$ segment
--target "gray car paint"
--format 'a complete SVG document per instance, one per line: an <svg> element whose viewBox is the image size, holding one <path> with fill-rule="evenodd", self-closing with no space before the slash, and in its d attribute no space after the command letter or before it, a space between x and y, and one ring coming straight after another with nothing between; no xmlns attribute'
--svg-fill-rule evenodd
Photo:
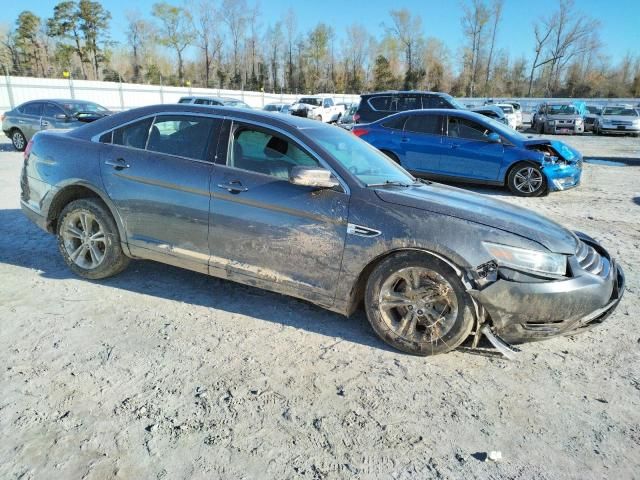
<svg viewBox="0 0 640 480"><path fill-rule="evenodd" d="M305 119L268 113L189 105L160 105L133 110L102 119L64 134L46 133L37 136L22 173L22 204L25 214L45 230L54 231L58 214L67 200L78 193L78 186L88 189L105 201L116 221L125 253L135 258L147 258L309 300L325 308L348 315L358 307L368 273L379 260L400 250L417 250L443 259L457 272L475 301L479 321L490 321L497 333L512 341L536 340L578 328L581 320L606 306L609 314L622 296L624 276L613 260L605 278L582 271L573 259L578 243L577 235L533 212L452 187L437 184L367 188L314 140L314 129L334 127ZM341 188L320 190L221 165L225 161L230 122L258 124L297 143L312 154L340 180ZM208 162L167 155L166 164L159 168L156 153L98 143L101 134L128 122L162 113L202 115L218 118L223 124L219 138L210 146ZM482 277L479 267L494 261L482 245L483 240L514 246L569 255L570 276L559 279ZM527 321L546 321L553 317L565 320L560 329L532 332L526 328ZM104 162L117 156L131 166L122 173ZM234 193L226 190L229 182L239 182L248 190ZM609 254L591 238L583 237L609 260ZM364 228L354 231L350 224Z"/></svg>

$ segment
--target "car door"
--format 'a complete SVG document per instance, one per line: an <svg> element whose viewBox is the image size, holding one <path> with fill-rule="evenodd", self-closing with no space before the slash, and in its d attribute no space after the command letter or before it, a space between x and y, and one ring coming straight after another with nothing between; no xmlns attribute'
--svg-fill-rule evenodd
<svg viewBox="0 0 640 480"><path fill-rule="evenodd" d="M404 126L400 142L401 154L401 162L404 167L412 171L430 173L438 173L440 170L440 163L444 148L443 141L443 135L442 116L430 114L427 112L420 112L408 116Z"/></svg>
<svg viewBox="0 0 640 480"><path fill-rule="evenodd" d="M482 123L466 118L449 114L447 124L447 134L440 163L440 170L444 175L481 180L497 181L504 154L504 148L502 144L488 141L488 135L493 132L490 127Z"/></svg>
<svg viewBox="0 0 640 480"><path fill-rule="evenodd" d="M31 102L22 106L18 120L18 127L29 141L35 134L42 129L41 124L41 120L43 108L43 102Z"/></svg>
<svg viewBox="0 0 640 480"><path fill-rule="evenodd" d="M161 114L124 125L104 135L99 139L106 143L101 156L101 169L105 190L115 205L124 226L128 244L133 254L145 258L157 259L172 264L208 273L209 248L208 241L211 173L213 169L213 154L217 143L218 133L222 120L207 116L188 114L175 115Z"/></svg>
<svg viewBox="0 0 640 480"><path fill-rule="evenodd" d="M62 108L52 103L48 102L44 105L43 112L41 121L42 129L66 129L71 128L71 122L66 117L66 114ZM65 118L57 118L56 116L60 117L63 114Z"/></svg>
<svg viewBox="0 0 640 480"><path fill-rule="evenodd" d="M297 295L327 304L332 304L339 275L346 233L349 197L345 189L320 189L291 184L288 179L293 166L321 167L322 162L288 134L261 126L228 120L224 129L230 131L228 145L221 140L220 145L224 147L217 154L217 162L212 181L212 201L209 242L211 254L211 272L246 282L260 281L263 286L280 292L295 291Z"/></svg>

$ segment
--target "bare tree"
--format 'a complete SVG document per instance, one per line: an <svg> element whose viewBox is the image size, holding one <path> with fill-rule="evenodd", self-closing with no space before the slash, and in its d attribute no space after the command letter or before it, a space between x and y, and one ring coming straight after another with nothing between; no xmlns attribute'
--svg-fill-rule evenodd
<svg viewBox="0 0 640 480"><path fill-rule="evenodd" d="M149 45L155 35L153 27L149 22L141 18L138 12L127 12L127 18L128 24L126 33L128 43L131 49L131 63L134 83L142 81L142 72L144 60L148 54Z"/></svg>
<svg viewBox="0 0 640 480"><path fill-rule="evenodd" d="M556 27L556 19L552 14L551 17L539 19L534 25L534 32L536 44L534 49L535 53L534 59L531 65L529 78L528 95L530 97L532 93L532 87L535 70L539 67L551 62L553 58L542 60L540 58L550 38Z"/></svg>
<svg viewBox="0 0 640 480"><path fill-rule="evenodd" d="M486 96L489 93L488 88L489 80L490 76L494 50L496 37L497 32L499 24L501 20L503 7L503 0L494 0L492 6L491 15L493 16L493 20L491 34L491 42L489 51L487 59L486 70L486 75L485 77L484 90Z"/></svg>
<svg viewBox="0 0 640 480"><path fill-rule="evenodd" d="M463 13L462 22L463 30L470 44L470 48L468 56L469 70L469 82L467 90L467 95L474 96L481 58L482 48L484 44L484 38L483 36L490 14L488 9L482 0L471 0L470 4L463 4Z"/></svg>
<svg viewBox="0 0 640 480"><path fill-rule="evenodd" d="M283 42L282 22L276 22L275 26L270 26L267 30L265 36L265 43L269 49L269 61L271 73L271 82L272 92L277 92L279 84L278 80L279 76L279 68L280 48Z"/></svg>
<svg viewBox="0 0 640 480"><path fill-rule="evenodd" d="M287 88L290 92L294 92L294 70L293 55L294 41L296 34L296 18L293 9L289 8L285 16L284 23L286 32L287 46L287 70L286 81L285 83Z"/></svg>
<svg viewBox="0 0 640 480"><path fill-rule="evenodd" d="M239 65L240 43L244 36L248 20L247 15L248 8L245 0L223 0L221 12L221 15L230 32L231 36L233 63L233 75L232 84L237 87L241 85L241 75L239 71Z"/></svg>
<svg viewBox="0 0 640 480"><path fill-rule="evenodd" d="M415 83L414 72L416 68L416 59L419 43L423 37L421 16L412 16L410 12L405 8L400 10L392 10L390 13L392 24L386 28L387 32L397 39L404 49L405 59L405 87L412 86L407 84Z"/></svg>
<svg viewBox="0 0 640 480"><path fill-rule="evenodd" d="M218 14L215 4L213 0L200 0L197 8L198 14L195 23L195 28L198 46L202 52L204 63L204 86L209 87L210 83L212 66L223 44L223 41L219 31L217 22Z"/></svg>
<svg viewBox="0 0 640 480"><path fill-rule="evenodd" d="M178 61L178 76L180 84L184 83L184 65L183 52L193 41L195 37L192 31L192 19L189 11L181 7L177 7L164 2L153 4L152 13L160 22L160 28L158 34L158 41L163 45L173 48L176 53Z"/></svg>

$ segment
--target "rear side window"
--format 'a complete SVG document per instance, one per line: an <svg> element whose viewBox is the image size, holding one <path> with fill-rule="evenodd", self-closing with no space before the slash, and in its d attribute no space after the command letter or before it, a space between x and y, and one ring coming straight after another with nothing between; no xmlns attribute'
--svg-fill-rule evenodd
<svg viewBox="0 0 640 480"><path fill-rule="evenodd" d="M63 114L65 113L61 108L56 105L49 103L48 103L44 105L43 116L48 117L55 117L55 115Z"/></svg>
<svg viewBox="0 0 640 480"><path fill-rule="evenodd" d="M402 111L413 110L422 108L422 104L420 98L416 96L402 96L398 98L397 104L397 108L396 106L397 111Z"/></svg>
<svg viewBox="0 0 640 480"><path fill-rule="evenodd" d="M156 117L150 132L146 148L150 151L201 160L206 160L207 145L211 136L214 119L198 116L167 115Z"/></svg>
<svg viewBox="0 0 640 480"><path fill-rule="evenodd" d="M405 131L417 133L440 135L442 134L442 126L441 117L438 115L411 115L408 119L405 125Z"/></svg>
<svg viewBox="0 0 640 480"><path fill-rule="evenodd" d="M43 105L42 103L35 102L37 103L30 103L25 105L20 109L21 113L28 115L41 116L43 108L42 109Z"/></svg>
<svg viewBox="0 0 640 480"><path fill-rule="evenodd" d="M423 100L424 108L430 108L434 109L439 108L444 108L448 109L452 107L445 99L439 96L435 95L430 95L432 96L424 97Z"/></svg>
<svg viewBox="0 0 640 480"><path fill-rule="evenodd" d="M212 103L208 100L202 99L196 99L194 103L196 104L203 105L209 105Z"/></svg>
<svg viewBox="0 0 640 480"><path fill-rule="evenodd" d="M395 117L386 121L381 124L383 127L391 129L402 130L404 127L405 122L407 119L407 117L403 115L401 116Z"/></svg>
<svg viewBox="0 0 640 480"><path fill-rule="evenodd" d="M375 110L380 111L392 111L392 96L380 96L374 97L369 99L369 103L371 107Z"/></svg>
<svg viewBox="0 0 640 480"><path fill-rule="evenodd" d="M136 148L140 149L144 149L146 145L147 139L153 118L148 118L124 126L114 130L112 141L113 144Z"/></svg>
<svg viewBox="0 0 640 480"><path fill-rule="evenodd" d="M192 99L188 98L181 98L178 103L183 104L187 104L191 103Z"/></svg>

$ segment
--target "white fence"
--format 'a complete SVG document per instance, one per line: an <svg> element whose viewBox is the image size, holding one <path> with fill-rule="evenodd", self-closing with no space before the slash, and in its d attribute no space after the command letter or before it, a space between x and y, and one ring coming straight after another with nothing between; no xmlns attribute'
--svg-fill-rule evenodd
<svg viewBox="0 0 640 480"><path fill-rule="evenodd" d="M133 84L127 83L23 77L0 76L0 111L6 111L26 101L45 98L78 99L93 101L115 111L155 104L176 103L181 96L193 95L224 96L240 99L253 107L260 108L266 104L274 102L292 103L303 95L282 94L232 90ZM585 99L590 104L625 103L635 105L640 104L640 99L617 98L615 99ZM577 100L570 99L514 98L522 103L525 113L530 112L536 104L546 100ZM359 95L333 94L338 102L359 102ZM483 105L485 98L458 98L462 103L469 106Z"/></svg>
<svg viewBox="0 0 640 480"><path fill-rule="evenodd" d="M260 108L266 104L274 102L292 103L303 95L296 95L217 89L196 88L95 81L3 76L0 80L0 111L6 111L28 100L48 98L53 99L80 99L95 102L115 111L155 104L170 103L177 103L180 97L190 95L222 96L240 99L255 108ZM359 102L359 95L351 95L333 94L337 102Z"/></svg>

